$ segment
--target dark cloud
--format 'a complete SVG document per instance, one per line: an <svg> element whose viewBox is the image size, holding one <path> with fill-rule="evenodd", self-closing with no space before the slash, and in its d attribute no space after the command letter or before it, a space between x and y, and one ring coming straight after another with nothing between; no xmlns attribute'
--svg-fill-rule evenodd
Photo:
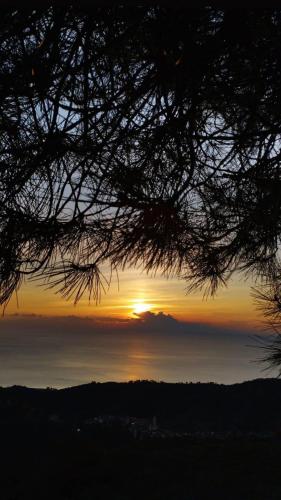
<svg viewBox="0 0 281 500"><path fill-rule="evenodd" d="M179 329L177 328L183 325L172 316L163 312L154 313L150 311L146 311L141 313L134 313L135 317L135 322L136 326L146 327L153 329L161 330L161 331L174 328Z"/></svg>

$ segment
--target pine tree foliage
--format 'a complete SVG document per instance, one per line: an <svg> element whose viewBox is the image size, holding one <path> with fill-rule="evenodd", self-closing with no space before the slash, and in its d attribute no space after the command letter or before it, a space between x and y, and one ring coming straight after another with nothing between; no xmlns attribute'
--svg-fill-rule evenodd
<svg viewBox="0 0 281 500"><path fill-rule="evenodd" d="M212 293L238 269L252 273L265 284L278 307L281 301L279 246L281 231L281 86L281 11L270 9L175 8L154 4L88 6L58 3L29 9L1 8L0 24L0 303L5 304L24 279L39 279L77 301L85 293L97 300L108 279L101 273L105 262L114 271L129 265L140 265L147 271L160 270L186 279L188 288L205 287Z"/></svg>

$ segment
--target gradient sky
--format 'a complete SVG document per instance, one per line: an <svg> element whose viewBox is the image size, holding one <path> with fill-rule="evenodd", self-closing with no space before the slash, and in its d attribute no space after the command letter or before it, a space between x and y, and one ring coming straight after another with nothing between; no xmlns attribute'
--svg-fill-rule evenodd
<svg viewBox="0 0 281 500"><path fill-rule="evenodd" d="M253 335L257 334L269 336L262 329L261 317L256 312L250 296L250 283L245 282L245 278L237 276L230 282L228 287L220 290L215 298L204 300L201 293L186 295L184 281L177 279L166 279L160 276L150 277L143 273L130 269L119 274L119 282L115 277L107 294L102 296L101 304L89 304L85 298L75 307L71 301L65 301L53 291L34 284L25 284L9 304L4 315L0 320L0 386L19 384L37 387L63 387L92 381L149 379L172 381L212 381L222 383L232 383L275 374L262 371L263 366L255 361L261 354Z"/></svg>
<svg viewBox="0 0 281 500"><path fill-rule="evenodd" d="M89 303L85 296L75 307L72 300L66 301L52 289L48 290L42 286L32 283L23 285L17 295L13 297L5 311L9 314L19 313L24 314L40 314L54 316L68 315L125 318L132 315L133 311L150 310L154 312L162 311L184 321L206 322L214 324L238 324L245 327L256 325L259 321L250 296L250 289L251 283L245 281L245 277L237 275L229 284L227 288L221 288L214 298L204 299L201 291L187 295L185 281L175 278L164 278L160 273L155 276L149 276L145 273L135 269L129 269L119 273L119 279L113 275L111 286L106 294L102 294L100 304Z"/></svg>

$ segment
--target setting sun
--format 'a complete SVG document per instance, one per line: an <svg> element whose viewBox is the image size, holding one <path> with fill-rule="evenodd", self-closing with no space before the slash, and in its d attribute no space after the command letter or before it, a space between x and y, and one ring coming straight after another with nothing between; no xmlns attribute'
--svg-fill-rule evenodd
<svg viewBox="0 0 281 500"><path fill-rule="evenodd" d="M132 305L133 309L133 314L139 314L147 311L152 309L153 308L153 304L147 303L143 300L135 300L137 301L133 301Z"/></svg>

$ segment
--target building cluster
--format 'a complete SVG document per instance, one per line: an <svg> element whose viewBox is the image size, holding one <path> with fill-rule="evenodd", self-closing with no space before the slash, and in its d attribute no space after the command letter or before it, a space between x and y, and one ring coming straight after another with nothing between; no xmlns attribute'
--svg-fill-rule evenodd
<svg viewBox="0 0 281 500"><path fill-rule="evenodd" d="M155 438L164 439L179 438L194 439L198 440L211 439L217 440L240 439L250 438L251 439L268 439L276 437L278 434L268 431L253 432L236 430L220 431L200 431L184 432L161 428L157 421L157 417L145 418L125 416L107 415L100 415L84 420L82 423L75 431L81 432L81 430L87 431L94 427L99 426L104 429L109 428L120 428L127 431L130 434L136 439Z"/></svg>
<svg viewBox="0 0 281 500"><path fill-rule="evenodd" d="M85 420L83 423L86 428L90 428L92 426L100 426L105 428L114 427L119 427L127 430L134 438L155 437L162 437L163 432L159 429L156 416L154 416L151 418L146 418L125 416L105 415L101 415Z"/></svg>

